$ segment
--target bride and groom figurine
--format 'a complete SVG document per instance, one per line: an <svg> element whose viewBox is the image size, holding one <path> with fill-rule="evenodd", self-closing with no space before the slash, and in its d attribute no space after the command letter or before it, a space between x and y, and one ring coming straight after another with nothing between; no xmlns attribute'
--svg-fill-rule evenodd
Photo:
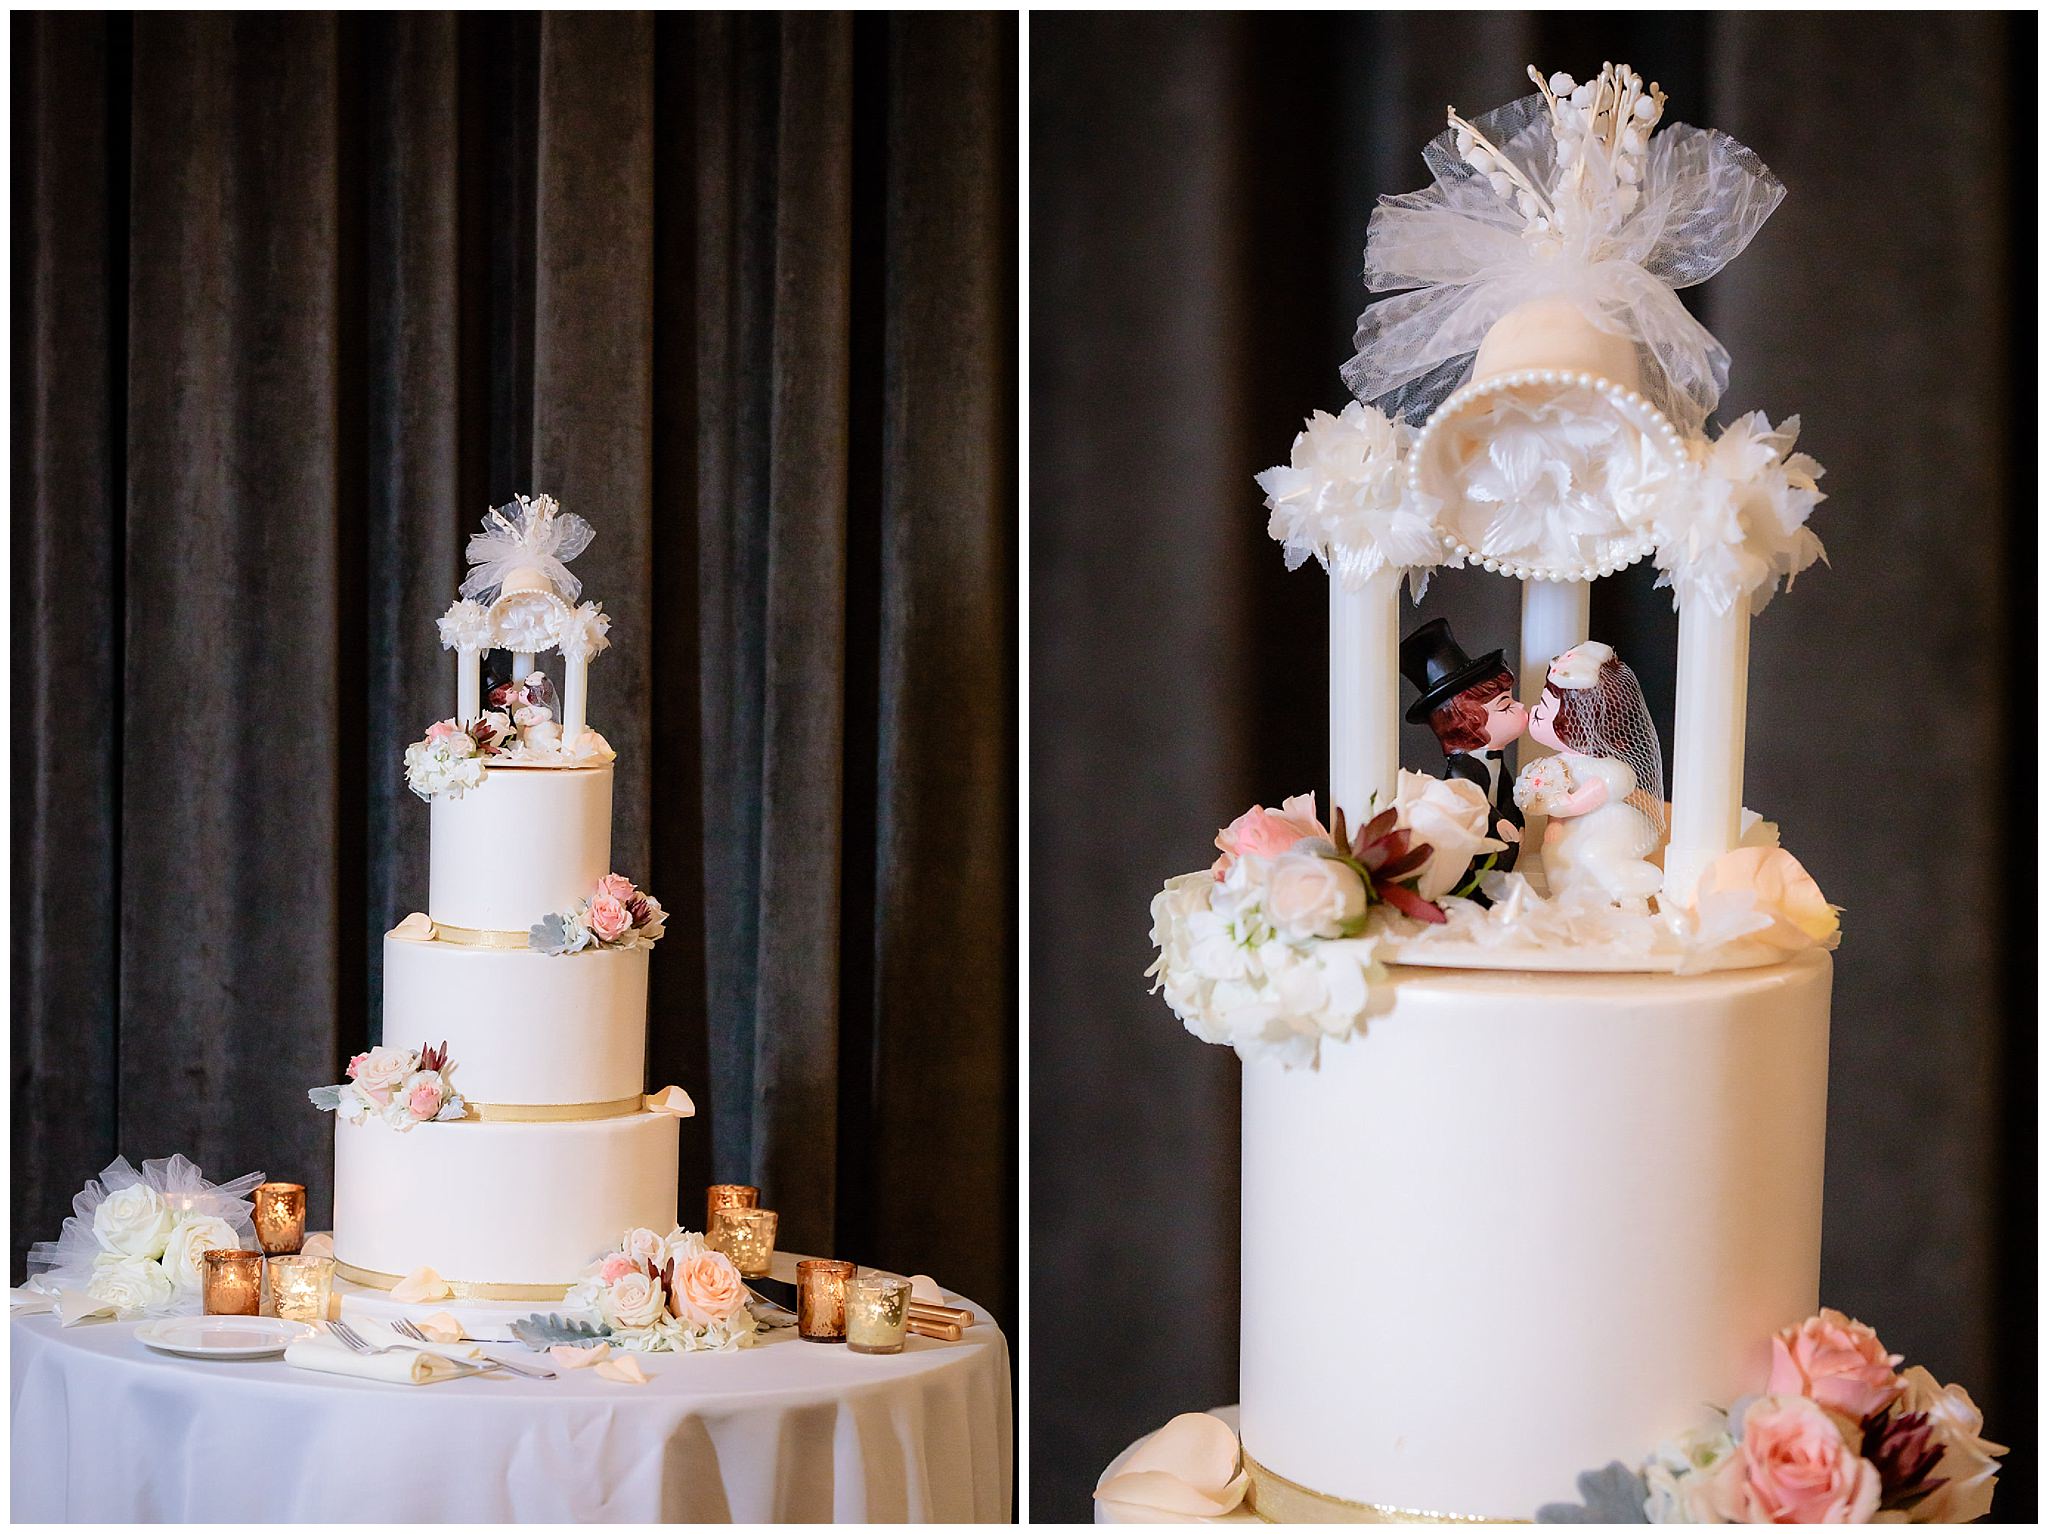
<svg viewBox="0 0 2048 1534"><path fill-rule="evenodd" d="M1552 898L1587 896L1639 910L1661 885L1662 872L1652 860L1666 831L1660 744L1635 675L1605 643L1585 641L1551 660L1537 704L1527 709L1514 698L1514 677L1499 649L1472 660L1459 646L1444 619L1436 619L1411 634L1401 645L1400 669L1421 695L1405 717L1429 724L1446 754L1446 774L1479 786L1506 841L1519 842L1524 812L1548 817L1539 856ZM1556 753L1527 763L1511 780L1506 773L1504 751L1524 732Z"/></svg>

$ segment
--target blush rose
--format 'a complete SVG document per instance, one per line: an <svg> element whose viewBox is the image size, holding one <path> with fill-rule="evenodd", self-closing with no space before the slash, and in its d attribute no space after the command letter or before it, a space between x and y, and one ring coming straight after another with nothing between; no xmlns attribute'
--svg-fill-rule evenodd
<svg viewBox="0 0 2048 1534"><path fill-rule="evenodd" d="M615 942L629 930L632 924L630 913L619 899L608 893L601 893L593 897L587 915L590 930L603 942Z"/></svg>
<svg viewBox="0 0 2048 1534"><path fill-rule="evenodd" d="M1325 837L1329 834L1316 818L1314 794L1289 797L1278 811L1255 805L1218 833L1215 844L1223 853L1214 866L1215 877L1222 879L1240 856L1278 857L1306 837Z"/></svg>
<svg viewBox="0 0 2048 1534"><path fill-rule="evenodd" d="M1862 1523L1871 1521L1883 1493L1878 1470L1859 1455L1844 1436L1844 1423L1812 1400L1802 1396L1762 1396L1753 1401L1744 1414L1740 1449L1714 1470L1700 1498L1701 1512L1715 1521L1754 1523Z"/></svg>
<svg viewBox="0 0 2048 1534"><path fill-rule="evenodd" d="M1772 1365L1766 1390L1773 1395L1803 1395L1858 1422L1890 1405L1905 1389L1896 1369L1901 1356L1888 1353L1871 1328L1829 1308L1815 1316L1773 1336Z"/></svg>
<svg viewBox="0 0 2048 1534"><path fill-rule="evenodd" d="M717 1251L676 1260L672 1284L672 1309L679 1319L693 1325L706 1325L725 1320L739 1311L745 1300L745 1284L737 1269L725 1254Z"/></svg>

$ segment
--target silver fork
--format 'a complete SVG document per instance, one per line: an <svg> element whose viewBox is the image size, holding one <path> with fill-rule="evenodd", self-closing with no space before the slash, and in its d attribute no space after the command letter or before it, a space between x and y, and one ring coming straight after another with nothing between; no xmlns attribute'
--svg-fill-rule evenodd
<svg viewBox="0 0 2048 1534"><path fill-rule="evenodd" d="M523 1377L537 1379L551 1379L556 1377L555 1372L542 1366L515 1363L492 1355L485 1355L483 1362ZM390 1323L394 1331L418 1342L431 1343L436 1340L429 1337L409 1318L401 1318ZM473 1341L477 1340L466 1338L462 1340Z"/></svg>
<svg viewBox="0 0 2048 1534"><path fill-rule="evenodd" d="M341 1320L327 1322L329 1332L336 1337L351 1351L361 1356L376 1356L395 1351L423 1352L421 1348L400 1344L374 1345ZM489 1372L487 1366L457 1358L448 1358L449 1362L465 1373L472 1375Z"/></svg>

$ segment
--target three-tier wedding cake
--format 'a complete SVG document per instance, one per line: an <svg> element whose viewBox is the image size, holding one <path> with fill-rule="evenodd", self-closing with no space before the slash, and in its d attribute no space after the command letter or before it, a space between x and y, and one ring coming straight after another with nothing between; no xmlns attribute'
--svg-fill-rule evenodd
<svg viewBox="0 0 2048 1534"><path fill-rule="evenodd" d="M1330 816L1307 795L1245 813L1219 835L1216 866L1171 880L1154 902L1155 983L1190 1031L1243 1057L1241 1478L1160 1505L1221 1512L1241 1494L1272 1520L1576 1519L1750 1521L1973 1516L1988 1504L1993 1463L1967 1396L1886 1354L1865 1326L1817 1309L1834 908L1741 796L1750 619L1821 552L1807 525L1822 469L1759 413L1712 428L1729 359L1676 296L1739 254L1784 193L1755 155L1723 134L1663 122L1664 94L1623 65L1584 83L1531 71L1537 93L1472 122L1457 115L1426 151L1431 186L1380 202L1366 246L1367 287L1393 295L1364 310L1343 413L1313 415L1286 464L1258 476L1291 569L1314 557L1330 574ZM1646 557L1673 591L1680 626L1670 799L1657 732L1629 666L1589 633L1589 584ZM1472 568L1521 584L1519 641L1469 655L1440 620L1401 638L1401 586ZM1445 753L1441 778L1399 766L1403 676ZM1124 1476L1103 1498L1156 1496L1156 1483Z"/></svg>
<svg viewBox="0 0 2048 1534"><path fill-rule="evenodd" d="M613 750L586 721L589 661L607 646L608 619L567 567L593 536L589 525L541 495L491 511L467 552L472 567L439 632L457 659L457 709L405 752L408 785L430 805L431 871L426 912L405 917L384 939L383 1043L349 1062L347 1083L313 1091L315 1103L335 1110L334 1248L338 1275L359 1284L384 1289L428 1267L465 1299L558 1300L624 1229L670 1230L677 1214L679 1118L689 1106L678 1090L645 1096L648 950L663 928L660 904L610 868ZM511 656L510 677L485 691L481 663L493 651ZM545 651L560 658L561 688L534 664Z"/></svg>

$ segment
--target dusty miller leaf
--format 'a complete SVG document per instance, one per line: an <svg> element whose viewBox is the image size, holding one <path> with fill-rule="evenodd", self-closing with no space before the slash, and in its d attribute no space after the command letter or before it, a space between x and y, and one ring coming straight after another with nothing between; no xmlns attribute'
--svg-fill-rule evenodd
<svg viewBox="0 0 2048 1534"><path fill-rule="evenodd" d="M345 1088L339 1084L308 1089L308 1097L313 1106L323 1111L338 1111Z"/></svg>
<svg viewBox="0 0 2048 1534"><path fill-rule="evenodd" d="M510 1329L515 1337L533 1351L544 1351L551 1346L560 1345L583 1347L598 1345L610 1336L610 1330L588 1322L551 1313L533 1315L511 1323Z"/></svg>
<svg viewBox="0 0 2048 1534"><path fill-rule="evenodd" d="M559 955L569 950L570 940L567 928L567 920L563 914L555 913L545 917L531 928L529 936L529 948L550 955Z"/></svg>
<svg viewBox="0 0 2048 1534"><path fill-rule="evenodd" d="M1560 1503L1547 1504L1536 1510L1536 1523L1570 1523L1643 1524L1649 1522L1645 1508L1649 1490L1641 1474L1617 1460L1602 1469L1583 1472L1577 1477L1577 1487L1584 1504Z"/></svg>

